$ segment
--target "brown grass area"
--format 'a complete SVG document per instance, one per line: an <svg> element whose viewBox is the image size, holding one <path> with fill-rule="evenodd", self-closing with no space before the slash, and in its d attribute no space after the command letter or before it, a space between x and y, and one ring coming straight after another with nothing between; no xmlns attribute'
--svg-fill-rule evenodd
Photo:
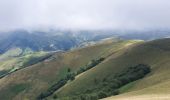
<svg viewBox="0 0 170 100"><path fill-rule="evenodd" d="M11 99L18 100L23 100L25 99L34 100L36 96L40 94L41 92L46 90L47 89L55 82L59 79L60 79L61 70L64 68L70 68L73 70L74 70L88 63L89 61L98 57L105 56L111 53L106 51L113 49L111 50L114 51L113 48L115 46L119 47L119 48L125 43L121 42L116 43L108 42L110 43L105 43L88 47L64 53L58 53L53 56L54 59L49 61L45 61L26 68L20 70L5 77L1 79L0 80L0 98L4 98L4 100L13 100ZM13 92L10 87L11 87L12 84L22 84L20 83L25 84L25 83L29 84L29 87L22 91L18 93Z"/></svg>
<svg viewBox="0 0 170 100"><path fill-rule="evenodd" d="M158 40L144 43L139 45L133 46L128 47L120 50L118 52L114 53L107 59L102 63L84 73L79 77L77 79L70 83L65 87L61 90L57 92L58 95L62 97L64 96L73 95L77 92L81 92L86 89L94 86L94 80L95 78L99 80L100 81L104 78L108 78L113 76L116 73L120 71L129 66L134 66L138 64L146 64L151 66L151 73L146 76L146 77L142 79L137 81L132 87L127 90L127 95L122 94L120 94L120 96L116 96L116 98L120 99L122 95L123 98L129 98L129 96L132 96L137 97L141 95L141 99L142 97L145 98L150 96L148 95L162 95L162 99L166 94L170 94L170 87L169 82L165 82L170 79L170 61L169 57L170 53L169 45L170 43L170 39L164 39L162 40ZM115 100L115 98L113 95L112 99ZM157 97L152 97L155 98Z"/></svg>

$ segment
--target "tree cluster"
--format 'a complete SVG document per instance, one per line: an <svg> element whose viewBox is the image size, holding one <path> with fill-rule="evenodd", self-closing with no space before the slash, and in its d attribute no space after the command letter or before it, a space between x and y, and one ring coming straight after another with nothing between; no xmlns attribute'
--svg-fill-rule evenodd
<svg viewBox="0 0 170 100"><path fill-rule="evenodd" d="M62 79L61 79L56 83L53 85L46 91L40 94L37 98L39 100L41 100L51 95L60 88L66 84L69 80L72 81L75 79L75 76L81 74L81 73L86 71L94 67L100 63L104 60L104 58L100 58L95 60L90 61L90 63L85 66L80 68L80 69L77 70L79 71L73 72L72 73L70 68L68 68L66 76ZM56 96L55 97L56 99Z"/></svg>
<svg viewBox="0 0 170 100"><path fill-rule="evenodd" d="M94 84L97 84L93 86L95 87L93 87L89 89L87 89L83 92L77 95L73 96L69 96L65 98L59 100L96 100L108 97L108 96L117 95L119 94L119 90L121 87L126 85L132 82L142 78L146 75L151 71L150 66L143 64L138 64L138 65L131 67L126 68L128 69L123 70L119 73L117 73L114 77L110 78L105 78L101 81L99 82L95 77L94 80Z"/></svg>

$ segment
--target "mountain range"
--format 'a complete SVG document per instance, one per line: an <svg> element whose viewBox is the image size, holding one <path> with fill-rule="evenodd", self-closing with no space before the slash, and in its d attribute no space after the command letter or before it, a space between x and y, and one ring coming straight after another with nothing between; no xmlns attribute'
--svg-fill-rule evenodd
<svg viewBox="0 0 170 100"><path fill-rule="evenodd" d="M16 31L2 32L0 34L1 34L0 45L0 52L1 54L13 48L19 48L23 50L23 52L26 48L31 50L34 51L54 51L61 50L65 51L78 47L85 45L86 43L98 41L102 39L113 37L124 39L134 39L147 40L151 40L160 38L169 37L170 35L170 31L166 30L159 30L139 31L124 31L114 30L110 30L104 31L106 30L100 31L79 31L59 30L39 31L38 30L34 31L20 30L14 30Z"/></svg>

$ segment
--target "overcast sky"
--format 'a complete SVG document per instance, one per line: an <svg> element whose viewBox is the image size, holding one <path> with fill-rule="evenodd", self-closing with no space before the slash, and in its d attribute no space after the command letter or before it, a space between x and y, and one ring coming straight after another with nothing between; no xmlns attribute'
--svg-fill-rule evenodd
<svg viewBox="0 0 170 100"><path fill-rule="evenodd" d="M160 28L170 28L170 0L0 0L0 30L8 30L20 28L28 28L26 29L36 28L53 27L65 29L122 29L137 29Z"/></svg>

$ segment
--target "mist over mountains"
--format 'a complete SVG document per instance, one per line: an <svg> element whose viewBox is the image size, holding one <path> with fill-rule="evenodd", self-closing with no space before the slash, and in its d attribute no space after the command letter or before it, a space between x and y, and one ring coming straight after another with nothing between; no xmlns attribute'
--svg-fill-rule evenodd
<svg viewBox="0 0 170 100"><path fill-rule="evenodd" d="M69 50L72 48L78 47L81 44L85 42L91 41L95 41L106 38L112 36L113 36L113 34L107 33L98 34L99 32L82 31L80 32L62 31L51 31L47 32L39 31L34 31L30 32L25 30L18 30L16 31L8 32L4 34L3 32L2 37L0 40L0 53L3 53L7 51L12 48L20 48L24 50L24 49L29 48L34 51L50 51L65 50L63 51Z"/></svg>
<svg viewBox="0 0 170 100"><path fill-rule="evenodd" d="M79 31L59 30L39 31L34 31L20 30L16 30L14 31L7 32L5 33L1 33L0 46L0 53L3 53L13 48L20 48L24 50L24 49L28 48L32 50L33 51L56 51L61 50L66 51L74 48L79 47L83 44L90 42L94 41L92 42L98 41L102 39L113 37L119 38L122 39L130 39L150 40L168 37L170 36L170 31L168 30L159 30L139 31L131 31L133 30L125 31L115 30L91 31L87 30Z"/></svg>

